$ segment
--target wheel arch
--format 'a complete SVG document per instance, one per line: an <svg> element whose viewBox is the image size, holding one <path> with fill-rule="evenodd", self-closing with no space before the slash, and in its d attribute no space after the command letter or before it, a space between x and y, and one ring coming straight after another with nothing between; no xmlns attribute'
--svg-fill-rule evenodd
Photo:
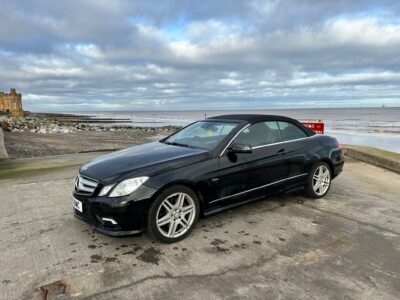
<svg viewBox="0 0 400 300"><path fill-rule="evenodd" d="M200 207L200 215L202 216L203 214L205 205L204 198L203 194L201 190L196 184L191 181L187 180L176 180L168 183L159 188L157 192L152 196L152 203L156 198L156 197L166 189L173 186L180 185L185 186L191 189L196 195L199 201Z"/></svg>
<svg viewBox="0 0 400 300"><path fill-rule="evenodd" d="M316 153L311 157L310 162L311 160L310 168L310 172L314 166L320 162L324 162L328 164L331 174L332 179L334 175L334 165L332 162L332 160L323 153Z"/></svg>
<svg viewBox="0 0 400 300"><path fill-rule="evenodd" d="M323 158L319 160L326 163L327 163L329 167L331 174L331 178L333 178L334 174L334 166L330 159L326 158Z"/></svg>

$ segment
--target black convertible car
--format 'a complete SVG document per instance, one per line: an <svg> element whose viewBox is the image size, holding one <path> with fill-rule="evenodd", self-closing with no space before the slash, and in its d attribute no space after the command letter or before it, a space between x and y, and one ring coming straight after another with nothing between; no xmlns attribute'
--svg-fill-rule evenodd
<svg viewBox="0 0 400 300"><path fill-rule="evenodd" d="M264 115L225 115L198 121L159 141L137 146L100 157L82 166L76 180L73 195L73 203L75 216L91 224L99 231L105 234L116 236L141 233L145 228L151 235L162 242L172 243L182 239L190 233L199 217L208 215L256 200L275 193L303 190L309 197L318 198L325 196L330 188L331 180L342 171L344 160L338 142L332 137L316 134L296 120L282 116Z"/></svg>

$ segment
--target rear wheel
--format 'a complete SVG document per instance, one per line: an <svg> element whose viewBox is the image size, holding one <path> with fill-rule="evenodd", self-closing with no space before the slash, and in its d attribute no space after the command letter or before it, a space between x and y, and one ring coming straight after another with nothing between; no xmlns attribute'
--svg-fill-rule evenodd
<svg viewBox="0 0 400 300"><path fill-rule="evenodd" d="M169 188L160 193L149 209L147 225L148 232L156 239L165 243L173 243L183 239L188 235L189 235L198 219L199 215L199 203L196 195L189 187L178 185Z"/></svg>
<svg viewBox="0 0 400 300"><path fill-rule="evenodd" d="M318 162L312 169L308 178L308 182L306 191L308 196L314 198L321 198L325 196L328 192L331 184L331 172L330 168L328 164L324 162Z"/></svg>

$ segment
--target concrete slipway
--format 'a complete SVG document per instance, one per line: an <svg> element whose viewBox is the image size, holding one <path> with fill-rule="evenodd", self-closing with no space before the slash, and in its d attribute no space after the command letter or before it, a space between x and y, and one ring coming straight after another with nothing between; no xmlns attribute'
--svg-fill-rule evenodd
<svg viewBox="0 0 400 300"><path fill-rule="evenodd" d="M70 196L78 165L99 154L84 154L0 163L0 299L178 299L348 299L400 299L400 175L353 159L348 159L343 174L336 179L328 196L320 200L312 200L297 196L280 196L232 210L200 221L190 237L179 243L170 245L157 244L145 234L139 237L111 238L95 232L86 224L73 217Z"/></svg>

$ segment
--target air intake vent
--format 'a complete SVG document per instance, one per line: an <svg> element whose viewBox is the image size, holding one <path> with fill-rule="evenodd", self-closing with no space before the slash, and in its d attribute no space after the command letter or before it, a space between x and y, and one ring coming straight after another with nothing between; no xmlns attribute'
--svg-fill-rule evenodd
<svg viewBox="0 0 400 300"><path fill-rule="evenodd" d="M80 194L88 195L92 195L98 185L98 182L95 180L87 177L81 176L83 175L78 175L75 181L75 191Z"/></svg>

